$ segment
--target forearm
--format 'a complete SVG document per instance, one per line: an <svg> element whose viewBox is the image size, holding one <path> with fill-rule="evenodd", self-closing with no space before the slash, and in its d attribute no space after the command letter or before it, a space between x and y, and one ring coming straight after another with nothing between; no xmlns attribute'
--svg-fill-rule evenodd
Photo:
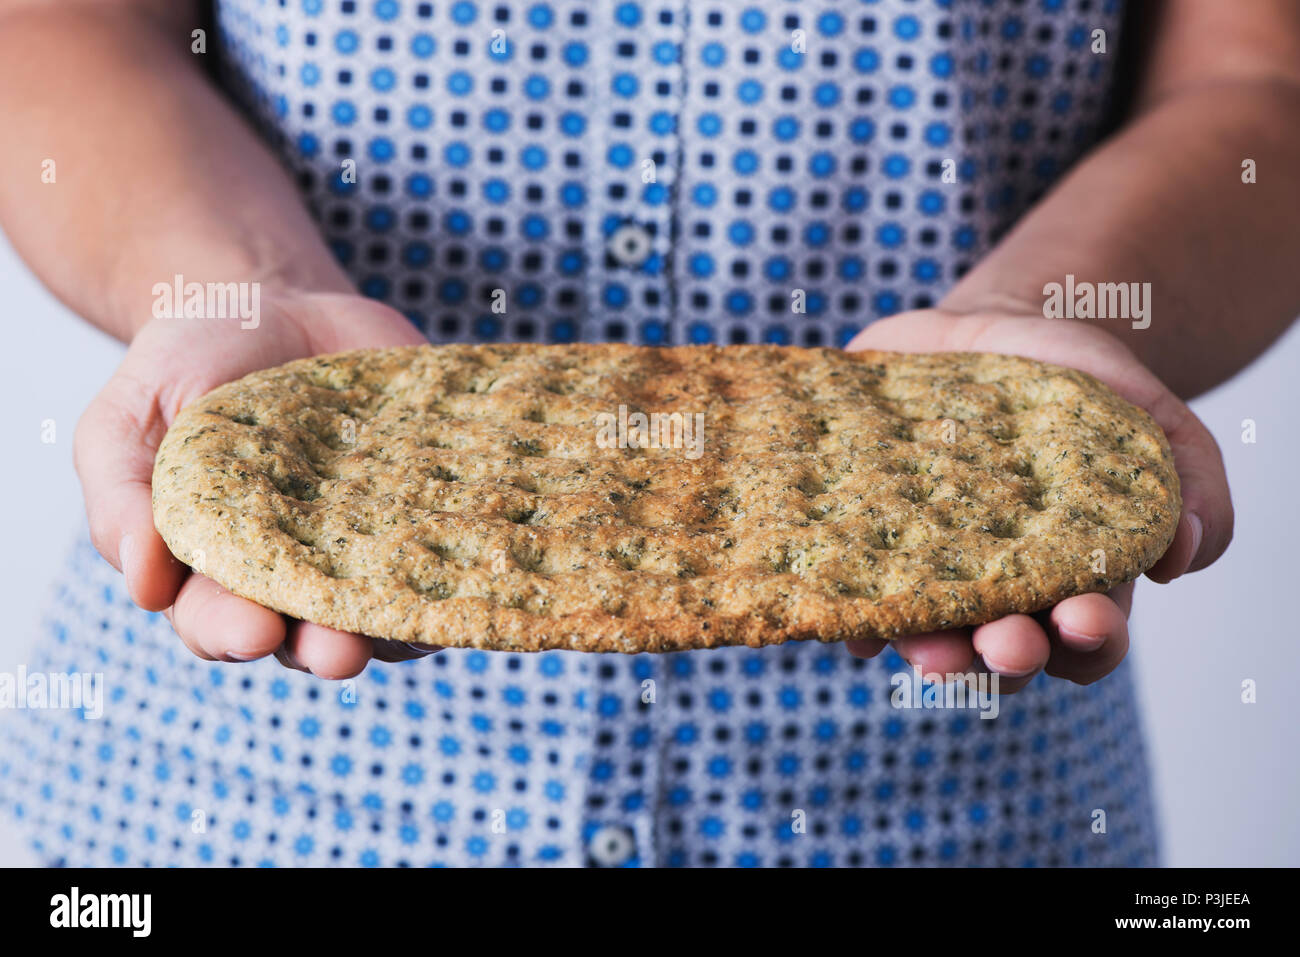
<svg viewBox="0 0 1300 957"><path fill-rule="evenodd" d="M1138 330L1122 318L1084 319L1117 335L1180 396L1193 396L1230 377L1264 350L1300 311L1300 232L1292 221L1300 203L1300 129L1293 120L1300 112L1300 87L1266 80L1203 87L1159 101L1089 156L947 295L942 307L966 312L1006 303L1041 311L1046 283L1063 283L1069 273L1079 282L1150 282L1150 327ZM1242 183L1242 161L1256 161L1258 182Z"/></svg>
<svg viewBox="0 0 1300 957"><path fill-rule="evenodd" d="M248 126L210 84L189 48L193 18L177 11L191 6L172 1L156 16L117 6L64 3L0 13L0 114L5 117L5 145L0 151L0 223L21 255L49 288L76 312L125 341L150 317L154 285L182 274L186 282L263 282L291 288L343 291L352 287L320 238L289 177ZM53 161L54 182L42 181L47 159Z"/></svg>

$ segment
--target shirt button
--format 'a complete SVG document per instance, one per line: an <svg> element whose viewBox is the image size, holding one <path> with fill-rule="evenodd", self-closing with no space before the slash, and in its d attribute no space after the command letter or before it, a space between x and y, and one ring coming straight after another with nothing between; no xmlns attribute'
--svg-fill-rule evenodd
<svg viewBox="0 0 1300 957"><path fill-rule="evenodd" d="M639 267L650 257L652 244L650 234L642 227L634 223L624 223L611 234L607 243L607 249L616 261L625 267Z"/></svg>
<svg viewBox="0 0 1300 957"><path fill-rule="evenodd" d="M619 866L627 863L635 855L635 842L632 833L626 827L606 826L597 831L591 838L588 845L588 851L591 858L600 866Z"/></svg>

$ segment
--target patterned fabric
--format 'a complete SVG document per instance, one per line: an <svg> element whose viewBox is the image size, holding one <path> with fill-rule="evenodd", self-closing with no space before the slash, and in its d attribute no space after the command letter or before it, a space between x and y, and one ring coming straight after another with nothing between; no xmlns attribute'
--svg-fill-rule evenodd
<svg viewBox="0 0 1300 957"><path fill-rule="evenodd" d="M1090 52L1094 28L1116 49L1119 11L1100 3L798 3L780 0L649 3L228 0L217 7L226 76L293 168L332 245L364 291L402 308L432 339L842 343L872 318L933 302L1093 139L1115 55ZM1129 667L1086 689L1042 676L985 721L974 711L893 707L890 679L908 668L892 651L866 662L819 643L648 656L514 655L451 650L405 665L375 664L353 682L327 683L265 662L237 666L194 660L161 617L131 607L116 576L83 539L63 580L36 672L102 672L109 690L103 718L31 709L0 716L0 798L46 861L74 864L162 864L883 866L916 864L1147 865L1156 859L1152 808Z"/></svg>
<svg viewBox="0 0 1300 957"><path fill-rule="evenodd" d="M401 665L373 665L354 681L330 684L267 661L237 666L197 660L176 640L164 618L137 610L87 540L81 542L58 593L48 646L33 670L102 673L107 684L103 718L83 719L77 711L19 711L0 720L0 804L15 814L44 860L79 865L727 865L1141 865L1153 862L1151 807L1128 666L1086 689L1041 677L985 721L976 712L894 708L890 678L907 667L892 651L863 662L836 645L804 644L627 657L561 652L515 655L453 650ZM1092 833L1094 808L1106 811L1106 834Z"/></svg>
<svg viewBox="0 0 1300 957"><path fill-rule="evenodd" d="M282 4L227 1L219 11L231 80L277 139L336 252L365 292L405 310L434 339L842 344L873 318L933 303L1094 138L1115 55L1091 53L1092 30L1106 30L1108 51L1119 42L1116 4L1035 0L1031 3L793 3L788 0L688 2L450 2L294 0ZM803 290L806 313L792 313L793 290ZM490 309L497 289L505 291L506 313Z"/></svg>

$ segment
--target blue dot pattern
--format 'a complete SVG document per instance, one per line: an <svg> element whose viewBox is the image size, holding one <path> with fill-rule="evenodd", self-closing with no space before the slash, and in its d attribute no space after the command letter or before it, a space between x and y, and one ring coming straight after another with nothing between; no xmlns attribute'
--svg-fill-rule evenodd
<svg viewBox="0 0 1300 957"><path fill-rule="evenodd" d="M976 711L901 709L891 706L891 678L907 668L892 650L865 662L838 646L807 643L761 649L735 648L654 656L604 656L565 652L519 655L450 649L420 661L374 666L350 682L324 682L269 661L238 665L198 661L181 645L162 616L132 606L115 573L83 538L59 587L47 642L32 671L102 673L107 686L103 717L86 719L78 710L13 711L0 718L0 802L48 863L82 866L275 866L653 865L662 866L1144 865L1154 863L1155 847L1144 754L1128 665L1086 689L1041 676L986 721ZM601 841L613 831L623 839L616 859ZM1092 832L1097 809L1106 812L1106 833Z"/></svg>
<svg viewBox="0 0 1300 957"><path fill-rule="evenodd" d="M1095 138L1120 34L1118 4L1102 1L805 3L776 0L692 2L375 2L368 0L225 1L217 6L227 82L260 120L297 176L334 250L364 292L399 307L435 341L629 341L645 343L763 342L839 346L875 318L933 304ZM619 256L612 240L629 225L645 239L636 257ZM1092 53L1094 30L1105 30L1108 54ZM491 309L496 289L504 292L506 312Z"/></svg>
<svg viewBox="0 0 1300 957"><path fill-rule="evenodd" d="M395 0L244 0L217 4L227 84L249 104L295 174L332 247L366 293L398 306L434 340L841 343L871 319L934 301L1090 142L1100 119L1110 61L1089 52L1092 29L1119 36L1114 4L1045 0L1023 3L489 3ZM893 708L890 680L907 667L891 650L867 662L820 643L640 656L493 654L453 649L404 665L375 664L353 682L326 683L266 661L237 666L195 660L160 617L132 607L114 574L83 537L59 586L35 672L101 672L109 690L103 718L47 709L0 713L0 802L46 862L75 865L658 866L1152 865L1157 848L1141 731L1128 664L1086 689L1042 676L985 721L975 712ZM792 291L805 292L807 312L791 311ZM506 312L489 308L495 290L506 290ZM957 182L941 180L951 158Z"/></svg>

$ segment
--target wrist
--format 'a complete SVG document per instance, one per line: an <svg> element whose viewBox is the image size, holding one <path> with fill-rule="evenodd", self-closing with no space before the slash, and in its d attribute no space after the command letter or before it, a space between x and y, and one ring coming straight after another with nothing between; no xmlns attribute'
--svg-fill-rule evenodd
<svg viewBox="0 0 1300 957"><path fill-rule="evenodd" d="M226 322L245 330L260 328L264 316L280 313L291 315L293 310L274 309L277 305L296 301L318 293L355 293L355 288L342 269L323 248L316 254L290 259L266 251L250 250L223 255L145 257L151 262L166 262L162 267L113 269L116 279L107 298L107 328L124 341L131 341L142 327L156 319L196 319Z"/></svg>

